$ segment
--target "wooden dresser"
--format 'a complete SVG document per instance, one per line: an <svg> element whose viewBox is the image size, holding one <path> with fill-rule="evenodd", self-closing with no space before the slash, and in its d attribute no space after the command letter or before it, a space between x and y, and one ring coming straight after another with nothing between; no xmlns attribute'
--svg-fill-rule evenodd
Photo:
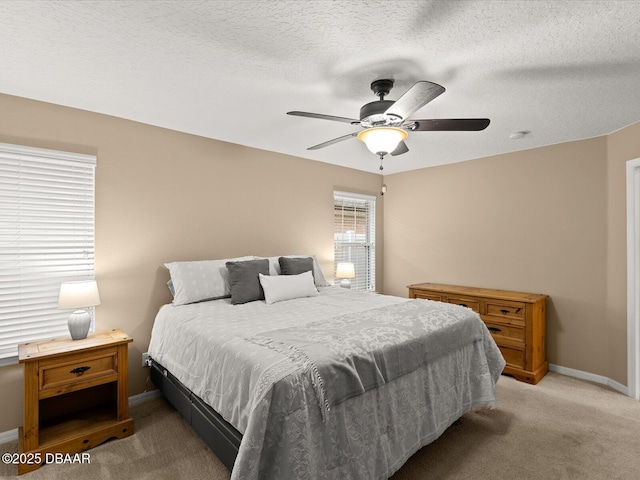
<svg viewBox="0 0 640 480"><path fill-rule="evenodd" d="M546 295L491 289L428 283L408 285L410 298L420 298L450 303L465 306L478 313L488 328L506 360L506 365L503 373L511 375L521 381L535 384L549 371L545 348L546 326Z"/></svg>

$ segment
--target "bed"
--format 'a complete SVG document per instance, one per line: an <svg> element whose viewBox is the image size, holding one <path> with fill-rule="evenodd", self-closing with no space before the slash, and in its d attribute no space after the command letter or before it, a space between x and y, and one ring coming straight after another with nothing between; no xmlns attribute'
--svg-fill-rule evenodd
<svg viewBox="0 0 640 480"><path fill-rule="evenodd" d="M268 259L269 281L290 286L304 276L308 295L301 295L269 302L284 295L282 289L264 288L266 299L234 304L227 291L230 279L215 279L223 298L183 303L179 290L172 304L161 306L154 323L149 351L152 362L152 380L231 471L231 479L387 479L421 447L435 440L458 418L474 408L496 406L496 384L505 362L481 319L469 309L455 305L354 291L327 285L314 258L313 272L294 273L288 278L274 267L277 257ZM188 284L168 263L173 283ZM225 274L220 262L215 272ZM252 261L234 259L239 264Z"/></svg>

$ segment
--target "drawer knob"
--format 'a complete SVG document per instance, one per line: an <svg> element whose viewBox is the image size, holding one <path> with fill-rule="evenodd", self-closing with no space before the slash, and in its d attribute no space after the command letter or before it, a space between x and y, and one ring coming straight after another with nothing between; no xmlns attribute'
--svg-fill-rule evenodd
<svg viewBox="0 0 640 480"><path fill-rule="evenodd" d="M78 367L70 371L70 373L80 376L92 367L86 366L80 366L82 367Z"/></svg>
<svg viewBox="0 0 640 480"><path fill-rule="evenodd" d="M501 332L501 329L500 328L492 327L488 327L488 330L493 333Z"/></svg>
<svg viewBox="0 0 640 480"><path fill-rule="evenodd" d="M500 311L503 315L507 315L509 312L509 310L503 309L500 310Z"/></svg>
<svg viewBox="0 0 640 480"><path fill-rule="evenodd" d="M461 303L460 306L465 307L467 307L467 304L465 304Z"/></svg>

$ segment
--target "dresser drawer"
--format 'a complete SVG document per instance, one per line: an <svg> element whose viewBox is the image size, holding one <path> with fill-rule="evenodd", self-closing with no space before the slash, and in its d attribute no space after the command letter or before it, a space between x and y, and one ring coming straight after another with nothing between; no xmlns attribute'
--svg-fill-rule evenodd
<svg viewBox="0 0 640 480"><path fill-rule="evenodd" d="M525 340L525 328L501 323L484 322L498 345L517 345L524 344Z"/></svg>
<svg viewBox="0 0 640 480"><path fill-rule="evenodd" d="M99 350L89 354L85 353L68 355L47 361L40 361L39 366L39 383L40 399L66 392L87 387L87 384L96 385L116 380L118 370L117 347Z"/></svg>
<svg viewBox="0 0 640 480"><path fill-rule="evenodd" d="M525 354L524 350L499 345L499 348L507 364L507 365L515 367L520 369L524 368L525 364Z"/></svg>
<svg viewBox="0 0 640 480"><path fill-rule="evenodd" d="M447 298L448 303L459 305L465 307L472 309L475 313L480 313L480 301L476 298L468 298L460 296L456 296L448 295Z"/></svg>
<svg viewBox="0 0 640 480"><path fill-rule="evenodd" d="M442 295L437 294L435 293L419 291L414 291L410 292L410 298L422 299L426 299L436 301L442 301Z"/></svg>
<svg viewBox="0 0 640 480"><path fill-rule="evenodd" d="M510 302L498 300L486 299L484 307L484 313L487 317L487 322L492 322L494 321L513 324L524 325L526 316L525 313L526 311L525 304L516 302Z"/></svg>

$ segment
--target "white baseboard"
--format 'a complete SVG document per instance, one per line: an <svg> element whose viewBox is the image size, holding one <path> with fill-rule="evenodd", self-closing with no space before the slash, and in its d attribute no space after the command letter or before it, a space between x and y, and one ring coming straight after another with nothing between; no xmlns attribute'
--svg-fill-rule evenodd
<svg viewBox="0 0 640 480"><path fill-rule="evenodd" d="M593 382L607 386L629 397L628 387L607 377L583 371L557 365L553 364L549 364L549 371L572 377Z"/></svg>
<svg viewBox="0 0 640 480"><path fill-rule="evenodd" d="M143 392L143 393L129 397L128 402L130 407L131 406L135 405L147 400L161 396L161 392L158 390L153 390L151 391ZM16 441L18 438L18 428L4 432L0 432L0 444L12 441Z"/></svg>
<svg viewBox="0 0 640 480"><path fill-rule="evenodd" d="M17 440L18 438L18 428L4 432L0 432L0 444L8 442Z"/></svg>
<svg viewBox="0 0 640 480"><path fill-rule="evenodd" d="M136 405L144 401L150 400L150 399L158 397L162 395L160 390L155 390L147 391L140 394L129 397L128 401L130 406Z"/></svg>

